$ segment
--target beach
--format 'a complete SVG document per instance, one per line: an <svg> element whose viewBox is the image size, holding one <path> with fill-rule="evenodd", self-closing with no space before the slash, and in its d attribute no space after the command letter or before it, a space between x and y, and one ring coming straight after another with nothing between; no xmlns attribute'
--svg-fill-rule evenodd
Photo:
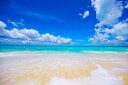
<svg viewBox="0 0 128 85"><path fill-rule="evenodd" d="M0 85L128 85L128 0L0 0Z"/></svg>
<svg viewBox="0 0 128 85"><path fill-rule="evenodd" d="M25 51L21 51L3 52L2 50L0 53L0 85L128 85L128 52L124 51L97 51L84 51L80 52L58 51L53 50L47 51L40 51L35 52L35 50L33 51Z"/></svg>

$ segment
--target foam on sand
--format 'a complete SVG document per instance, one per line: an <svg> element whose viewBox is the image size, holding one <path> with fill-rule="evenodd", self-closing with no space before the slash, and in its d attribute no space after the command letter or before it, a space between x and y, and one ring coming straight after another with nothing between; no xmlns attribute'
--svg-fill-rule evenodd
<svg viewBox="0 0 128 85"><path fill-rule="evenodd" d="M115 53L112 55L111 53L105 54L101 53L72 53L68 52L70 53L50 53L52 54L45 53L41 54L21 53L10 53L10 57L6 56L6 53L0 53L5 57L0 57L0 62L1 60L0 67L0 85L127 85L128 83L128 75L123 75L127 73L128 74L127 70L128 68L128 58L127 53L123 53L121 56L121 53ZM125 68L125 72L124 70Z"/></svg>
<svg viewBox="0 0 128 85"><path fill-rule="evenodd" d="M124 85L123 80L118 78L115 76L111 74L107 71L104 69L99 65L93 62L98 68L95 70L91 72L91 76L87 77L77 78L71 79L57 78L53 78L45 85Z"/></svg>

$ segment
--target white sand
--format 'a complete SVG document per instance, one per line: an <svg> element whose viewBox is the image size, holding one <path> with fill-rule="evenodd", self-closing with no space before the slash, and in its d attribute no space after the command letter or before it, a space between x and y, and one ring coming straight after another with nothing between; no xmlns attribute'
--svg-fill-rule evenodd
<svg viewBox="0 0 128 85"><path fill-rule="evenodd" d="M114 52L116 53L108 52L98 52L78 53L47 53L39 54L27 52L14 52L16 53L13 52L9 53L0 53L0 85L128 85L128 53L124 52Z"/></svg>

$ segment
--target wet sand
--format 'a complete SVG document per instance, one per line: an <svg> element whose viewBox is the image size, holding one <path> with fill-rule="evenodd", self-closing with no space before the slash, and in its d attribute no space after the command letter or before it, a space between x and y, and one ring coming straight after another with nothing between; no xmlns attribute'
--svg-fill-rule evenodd
<svg viewBox="0 0 128 85"><path fill-rule="evenodd" d="M126 52L97 52L79 53L73 53L69 52L61 53L44 53L40 54L27 52L15 52L11 52L9 53L0 53L0 85L128 85L128 53Z"/></svg>

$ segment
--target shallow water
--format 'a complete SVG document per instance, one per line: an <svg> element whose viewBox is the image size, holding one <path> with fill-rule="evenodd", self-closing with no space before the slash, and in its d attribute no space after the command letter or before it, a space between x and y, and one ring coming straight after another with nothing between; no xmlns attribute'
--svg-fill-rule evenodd
<svg viewBox="0 0 128 85"><path fill-rule="evenodd" d="M110 52L128 52L128 47L91 47L77 46L22 46L18 45L20 46L14 45L16 46L0 46L0 52L18 52L25 51L23 52L29 51L27 52L42 53L46 52L44 53L49 52L76 52L74 53L79 52L87 52L94 51L95 52L96 51L101 52L105 51Z"/></svg>

